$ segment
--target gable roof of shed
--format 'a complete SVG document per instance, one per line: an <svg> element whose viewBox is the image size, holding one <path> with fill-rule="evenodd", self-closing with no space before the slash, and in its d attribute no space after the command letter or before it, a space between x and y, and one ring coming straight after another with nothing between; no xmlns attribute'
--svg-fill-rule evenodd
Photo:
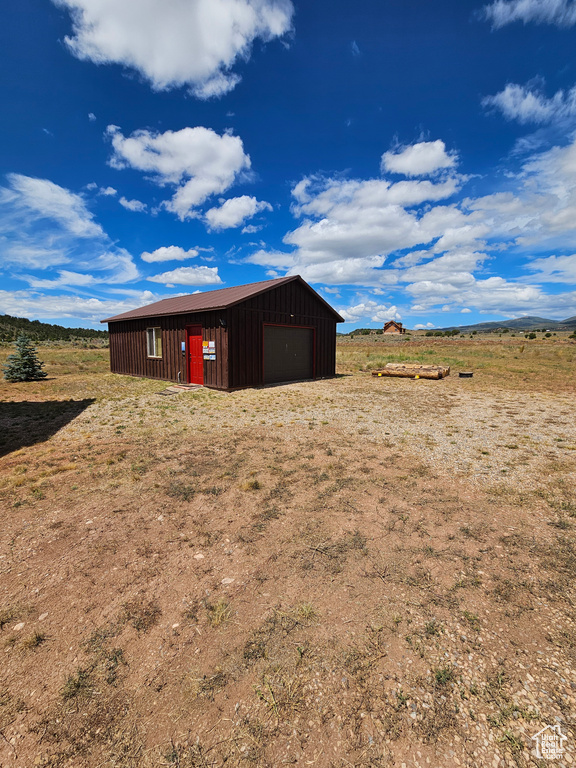
<svg viewBox="0 0 576 768"><path fill-rule="evenodd" d="M306 288L337 318L337 322L344 322L343 318L313 289L298 275L238 286L165 299L100 321L104 323L142 318L191 313L229 308L248 299L292 281L298 281Z"/></svg>

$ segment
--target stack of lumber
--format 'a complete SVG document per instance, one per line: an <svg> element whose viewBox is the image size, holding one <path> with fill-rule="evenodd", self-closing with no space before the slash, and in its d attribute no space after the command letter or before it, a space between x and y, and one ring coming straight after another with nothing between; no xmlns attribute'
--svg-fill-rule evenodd
<svg viewBox="0 0 576 768"><path fill-rule="evenodd" d="M379 377L383 376L390 377L416 378L433 379L441 379L450 374L450 367L429 364L409 363L388 363L385 368L372 371L372 375Z"/></svg>

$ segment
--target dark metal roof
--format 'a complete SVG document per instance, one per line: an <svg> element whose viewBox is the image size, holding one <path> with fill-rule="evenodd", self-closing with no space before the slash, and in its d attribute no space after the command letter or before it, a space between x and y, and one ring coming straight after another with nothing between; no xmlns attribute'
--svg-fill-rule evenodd
<svg viewBox="0 0 576 768"><path fill-rule="evenodd" d="M338 322L345 322L338 313L298 275L244 285L165 299L100 321L106 323L141 318L190 313L228 308L241 302L291 281L299 281L309 290L336 316Z"/></svg>

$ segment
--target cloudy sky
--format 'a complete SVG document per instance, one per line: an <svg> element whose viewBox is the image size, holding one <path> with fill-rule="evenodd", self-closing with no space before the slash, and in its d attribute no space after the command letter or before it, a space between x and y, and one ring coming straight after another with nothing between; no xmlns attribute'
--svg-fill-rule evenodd
<svg viewBox="0 0 576 768"><path fill-rule="evenodd" d="M0 313L97 328L99 319L166 297L299 273L347 319L341 330L378 326L388 319L400 319L410 327L437 327L533 314L559 319L576 314L576 0L355 0L20 0L2 5L0 31L2 58L0 133Z"/></svg>

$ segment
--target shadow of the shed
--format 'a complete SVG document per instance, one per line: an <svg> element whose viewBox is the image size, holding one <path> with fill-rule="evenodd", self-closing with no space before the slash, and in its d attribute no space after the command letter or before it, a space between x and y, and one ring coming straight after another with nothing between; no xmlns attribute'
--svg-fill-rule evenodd
<svg viewBox="0 0 576 768"><path fill-rule="evenodd" d="M8 401L0 402L0 457L24 447L33 445L47 440L60 429L73 420L95 401L92 397L82 400L48 401L37 402L31 401Z"/></svg>

